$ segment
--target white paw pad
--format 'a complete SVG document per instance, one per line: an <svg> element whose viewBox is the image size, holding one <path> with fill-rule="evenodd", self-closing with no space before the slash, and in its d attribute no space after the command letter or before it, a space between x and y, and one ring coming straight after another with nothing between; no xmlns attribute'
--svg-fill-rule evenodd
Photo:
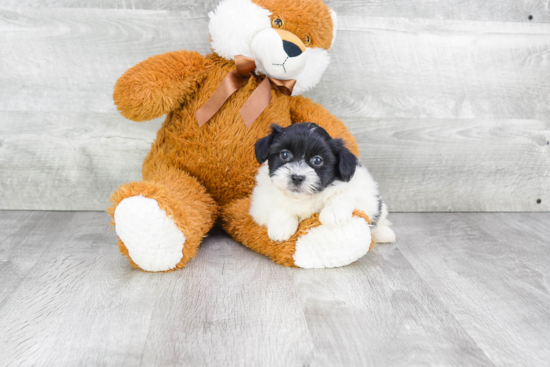
<svg viewBox="0 0 550 367"><path fill-rule="evenodd" d="M148 271L164 271L172 269L178 264L183 256L182 251L186 239L184 234L178 229L174 221L168 217L165 211L160 208L156 200L140 196L134 196L123 200L116 208L114 216L117 234L127 248L131 259L142 269Z"/></svg>
<svg viewBox="0 0 550 367"><path fill-rule="evenodd" d="M366 254L370 248L371 240L371 234L369 225L363 218L357 217L352 217L348 222L341 226L330 228L324 225L312 228L306 234L299 237L296 243L296 250L294 256L295 265L302 268L328 268L345 266L357 260Z"/></svg>

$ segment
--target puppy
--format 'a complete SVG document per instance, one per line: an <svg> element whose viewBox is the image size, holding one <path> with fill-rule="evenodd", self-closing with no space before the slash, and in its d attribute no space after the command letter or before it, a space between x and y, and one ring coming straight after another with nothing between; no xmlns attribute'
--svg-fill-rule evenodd
<svg viewBox="0 0 550 367"><path fill-rule="evenodd" d="M256 158L261 165L256 177L256 183L251 200L250 214L257 223L267 227L270 239L277 241L286 241L295 233L300 222L315 213L319 213L319 219L322 224L329 227L341 226L351 219L354 210L359 209L366 213L372 221L373 238L379 243L395 243L395 233L388 227L392 224L386 219L388 213L386 206L378 192L377 185L366 168L358 164L358 160L344 145L342 139L334 139L321 127L313 123L298 123L285 128L273 124L271 134L257 141L255 145Z"/></svg>

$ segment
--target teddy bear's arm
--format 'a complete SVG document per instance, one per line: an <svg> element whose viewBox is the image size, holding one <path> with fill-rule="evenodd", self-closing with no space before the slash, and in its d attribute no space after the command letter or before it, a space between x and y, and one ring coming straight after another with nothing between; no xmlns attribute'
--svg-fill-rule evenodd
<svg viewBox="0 0 550 367"><path fill-rule="evenodd" d="M312 122L322 127L334 138L340 138L344 140L346 146L354 155L359 156L359 150L357 142L353 135L348 130L344 123L329 112L320 104L315 103L308 98L301 96L294 97L292 96L290 110L292 123Z"/></svg>
<svg viewBox="0 0 550 367"><path fill-rule="evenodd" d="M117 81L114 88L113 98L118 109L123 116L134 121L141 121L150 120L170 112L194 94L198 85L204 76L207 65L207 60L197 52L191 51L175 51L151 57L126 71Z"/></svg>

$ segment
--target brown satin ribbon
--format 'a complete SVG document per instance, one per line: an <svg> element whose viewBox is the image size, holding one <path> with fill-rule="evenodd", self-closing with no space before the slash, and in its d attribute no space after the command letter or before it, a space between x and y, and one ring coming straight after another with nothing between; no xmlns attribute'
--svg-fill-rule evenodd
<svg viewBox="0 0 550 367"><path fill-rule="evenodd" d="M246 84L256 68L255 60L238 54L235 58L236 69L229 73L222 81L216 90L206 103L197 111L196 116L198 121L199 127L202 127L222 106L231 95ZM281 80L268 77L262 75L258 77L258 86L245 103L239 112L246 126L249 128L269 104L271 100L271 88L277 89L286 96L290 96L297 80Z"/></svg>

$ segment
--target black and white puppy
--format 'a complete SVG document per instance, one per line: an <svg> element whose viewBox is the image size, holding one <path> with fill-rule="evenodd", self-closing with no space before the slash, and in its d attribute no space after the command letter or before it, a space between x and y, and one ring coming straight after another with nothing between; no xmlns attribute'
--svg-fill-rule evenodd
<svg viewBox="0 0 550 367"><path fill-rule="evenodd" d="M319 213L319 219L322 224L331 227L341 226L351 219L353 211L357 209L366 213L372 221L374 240L379 243L391 243L395 241L395 234L389 227L390 223L387 219L387 209L378 191L377 185L366 168L360 165L356 157L344 146L342 139L334 139L321 127L313 123L298 123L285 128L273 124L271 134L257 141L255 148L256 158L261 165L256 177L256 186L253 191L250 210L250 214L257 223L267 227L269 237L276 241L288 240L296 231L300 221L308 218L315 213Z"/></svg>

